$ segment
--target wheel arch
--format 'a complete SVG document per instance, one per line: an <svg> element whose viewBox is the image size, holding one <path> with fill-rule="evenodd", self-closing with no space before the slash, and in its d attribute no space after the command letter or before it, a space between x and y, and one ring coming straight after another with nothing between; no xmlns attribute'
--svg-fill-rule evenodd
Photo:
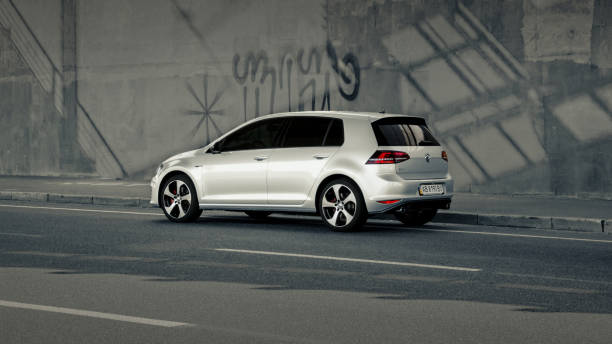
<svg viewBox="0 0 612 344"><path fill-rule="evenodd" d="M320 216L319 210L318 203L317 203L325 185L332 180L337 179L346 179L350 181L356 185L363 198L363 191L355 179L348 176L344 174L339 173L335 173L328 176L323 179L319 184L316 191L315 196L315 205L316 213ZM366 208L367 213L367 206L364 201L363 203Z"/></svg>
<svg viewBox="0 0 612 344"><path fill-rule="evenodd" d="M181 175L183 175L190 179L194 186L196 194L196 197L199 197L199 192L198 187L193 176L191 176L189 172L179 169L173 169L175 170L168 171L163 177L159 183L158 191L157 193L158 203L161 207L161 194L163 193L163 189L165 184L167 180L174 176Z"/></svg>

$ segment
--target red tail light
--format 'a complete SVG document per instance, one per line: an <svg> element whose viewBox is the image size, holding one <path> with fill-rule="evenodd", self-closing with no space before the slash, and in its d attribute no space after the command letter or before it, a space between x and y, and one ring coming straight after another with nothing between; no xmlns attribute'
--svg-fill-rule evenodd
<svg viewBox="0 0 612 344"><path fill-rule="evenodd" d="M385 204L391 204L399 202L401 200L397 199L399 200L391 200L377 201L378 203Z"/></svg>
<svg viewBox="0 0 612 344"><path fill-rule="evenodd" d="M407 153L398 151L376 151L368 160L365 164L393 164L402 162L411 158Z"/></svg>
<svg viewBox="0 0 612 344"><path fill-rule="evenodd" d="M448 156L446 151L442 151L441 154L441 158L446 161L448 162Z"/></svg>

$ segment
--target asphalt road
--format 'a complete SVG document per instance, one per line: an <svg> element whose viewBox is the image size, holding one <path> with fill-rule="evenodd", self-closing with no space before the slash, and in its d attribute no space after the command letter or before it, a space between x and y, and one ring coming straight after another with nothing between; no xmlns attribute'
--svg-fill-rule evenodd
<svg viewBox="0 0 612 344"><path fill-rule="evenodd" d="M239 213L205 213L198 223L182 225L168 222L157 210L57 206L46 204L0 202L0 343L214 343L218 342L409 343L612 343L612 236L599 233L577 233L480 226L432 224L419 229L403 227L392 221L371 222L363 231L355 233L331 233L314 217L275 216L265 221L255 221Z"/></svg>

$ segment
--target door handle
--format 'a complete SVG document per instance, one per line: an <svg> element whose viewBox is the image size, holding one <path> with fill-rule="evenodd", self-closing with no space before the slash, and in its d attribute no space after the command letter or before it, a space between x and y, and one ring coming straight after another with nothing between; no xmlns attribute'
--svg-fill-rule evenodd
<svg viewBox="0 0 612 344"><path fill-rule="evenodd" d="M258 161L262 161L268 159L268 156L256 156L254 159Z"/></svg>
<svg viewBox="0 0 612 344"><path fill-rule="evenodd" d="M317 154L312 156L315 157L313 158L320 160L328 158L330 156L326 155Z"/></svg>

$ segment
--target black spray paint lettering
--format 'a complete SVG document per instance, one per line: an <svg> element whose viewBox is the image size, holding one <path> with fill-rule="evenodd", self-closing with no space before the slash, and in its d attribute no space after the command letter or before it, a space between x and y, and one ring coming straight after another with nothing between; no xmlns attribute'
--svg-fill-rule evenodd
<svg viewBox="0 0 612 344"><path fill-rule="evenodd" d="M350 52L344 55L343 59L339 62L335 48L329 40L327 43L327 53L332 67L335 73L337 79L340 78L342 82L338 82L338 88L341 95L347 100L351 101L357 98L359 92L360 82L360 68L358 60L356 56ZM344 84L348 85L351 90L350 92L346 92L342 86Z"/></svg>
<svg viewBox="0 0 612 344"><path fill-rule="evenodd" d="M250 70L251 82L259 82L260 85L264 83L269 77L271 81L270 106L269 113L274 113L274 103L276 87L276 72L275 68L269 66L268 56L263 51L256 55L252 53L247 54L244 64L243 73L239 73L238 66L240 62L240 55L236 54L233 59L233 74L234 78L239 84L243 85L243 95L245 122L247 112L246 108L247 100L247 94L248 90L246 83ZM256 85L255 92L255 98L256 102L255 109L255 114L256 118L260 114L259 103L260 87ZM261 74L260 78L257 78L257 74L261 67Z"/></svg>
<svg viewBox="0 0 612 344"><path fill-rule="evenodd" d="M288 111L292 111L292 74L294 65L297 65L297 71L301 76L298 80L298 110L305 110L304 95L311 90L311 109L315 111L317 88L316 75L321 75L322 63L322 53L319 48L313 47L306 52L302 47L295 57L291 54L285 54L280 58L278 72L276 68L271 65L270 60L264 50L257 53L249 52L243 60L238 53L233 58L233 77L243 88L243 102L245 121L247 117L247 108L248 88L247 81L250 75L250 82L255 84L254 94L255 98L255 116L260 116L260 86L270 79L270 104L269 113L273 113L276 94L276 84L278 79L279 90L283 90L286 86ZM339 93L345 100L354 101L358 96L360 84L360 67L357 57L349 52L339 61L336 50L332 43L327 41L326 52L336 80ZM324 71L324 78L323 92L320 109L331 108L330 94L330 71ZM308 81L304 82L302 77L311 77Z"/></svg>

